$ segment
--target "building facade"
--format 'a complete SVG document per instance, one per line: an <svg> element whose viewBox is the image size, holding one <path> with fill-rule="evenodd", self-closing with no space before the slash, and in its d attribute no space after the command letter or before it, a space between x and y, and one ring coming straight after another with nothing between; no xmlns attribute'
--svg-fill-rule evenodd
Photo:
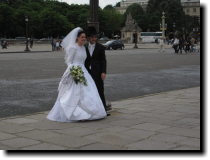
<svg viewBox="0 0 210 160"><path fill-rule="evenodd" d="M150 0L122 0L120 3L120 7L116 7L116 11L117 10L122 14L124 14L129 6L135 3L140 4L145 11L148 4L148 1Z"/></svg>
<svg viewBox="0 0 210 160"><path fill-rule="evenodd" d="M195 16L200 17L200 0L181 0L181 3L183 7L183 9L186 15ZM149 0L122 0L120 3L120 7L116 7L116 11L117 10L122 14L123 14L127 11L126 10L128 7L129 6L135 3L140 4L145 11L146 11L146 10Z"/></svg>
<svg viewBox="0 0 210 160"><path fill-rule="evenodd" d="M138 40L136 41L140 42L140 35L142 30L135 21L132 17L131 14L128 14L127 17L125 27L122 28L121 33L121 40L122 40L126 43L134 43L134 34L137 34Z"/></svg>
<svg viewBox="0 0 210 160"><path fill-rule="evenodd" d="M184 11L186 15L200 17L200 0L181 0L181 3Z"/></svg>

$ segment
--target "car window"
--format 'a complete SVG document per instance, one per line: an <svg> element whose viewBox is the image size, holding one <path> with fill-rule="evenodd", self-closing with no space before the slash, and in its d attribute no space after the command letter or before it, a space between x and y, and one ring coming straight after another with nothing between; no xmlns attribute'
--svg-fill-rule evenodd
<svg viewBox="0 0 210 160"><path fill-rule="evenodd" d="M109 41L105 43L105 45L109 45L114 42L113 40L111 41Z"/></svg>

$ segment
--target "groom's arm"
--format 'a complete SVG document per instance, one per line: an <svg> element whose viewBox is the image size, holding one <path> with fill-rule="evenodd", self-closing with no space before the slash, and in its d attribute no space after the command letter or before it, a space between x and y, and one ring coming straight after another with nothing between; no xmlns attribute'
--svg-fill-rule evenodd
<svg viewBox="0 0 210 160"><path fill-rule="evenodd" d="M90 73L90 58L88 56L85 61L85 66L88 72Z"/></svg>
<svg viewBox="0 0 210 160"><path fill-rule="evenodd" d="M101 61L102 73L105 73L106 75L107 69L107 64L105 52L105 48L102 46L101 47Z"/></svg>
<svg viewBox="0 0 210 160"><path fill-rule="evenodd" d="M90 60L91 62L90 58L87 53L88 51L87 47L85 45L85 49L86 51L87 57L85 61L85 66L88 72L90 73Z"/></svg>

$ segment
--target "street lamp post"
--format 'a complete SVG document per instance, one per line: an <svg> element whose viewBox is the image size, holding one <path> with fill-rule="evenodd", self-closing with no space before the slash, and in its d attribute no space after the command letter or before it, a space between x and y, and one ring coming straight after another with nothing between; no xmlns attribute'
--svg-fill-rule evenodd
<svg viewBox="0 0 210 160"><path fill-rule="evenodd" d="M160 28L162 31L162 37L165 41L165 32L167 28L167 23L166 25L165 20L166 16L165 18L165 12L162 12L162 18L161 16L162 20L162 24L160 24Z"/></svg>
<svg viewBox="0 0 210 160"><path fill-rule="evenodd" d="M162 31L162 35L163 43L165 42L165 33L167 29L167 24L165 22L166 16L165 18L165 13L163 10L162 14L162 18L161 16L162 22L162 24L160 24L160 30ZM163 48L164 50L164 46L163 44Z"/></svg>
<svg viewBox="0 0 210 160"><path fill-rule="evenodd" d="M175 21L173 24L173 29L174 35L175 37L176 29L175 31L176 25Z"/></svg>
<svg viewBox="0 0 210 160"><path fill-rule="evenodd" d="M162 18L162 24L160 24L160 30L162 30L162 39L163 41L162 50L164 50L164 45L166 37L165 36L165 32L167 28L167 24L165 22L166 17L165 16L165 12L161 13L164 15L160 18Z"/></svg>
<svg viewBox="0 0 210 160"><path fill-rule="evenodd" d="M28 22L29 20L27 16L25 17L26 27L26 45L25 52L30 52L30 50L28 46L28 41L29 43L28 39L29 35L28 37Z"/></svg>

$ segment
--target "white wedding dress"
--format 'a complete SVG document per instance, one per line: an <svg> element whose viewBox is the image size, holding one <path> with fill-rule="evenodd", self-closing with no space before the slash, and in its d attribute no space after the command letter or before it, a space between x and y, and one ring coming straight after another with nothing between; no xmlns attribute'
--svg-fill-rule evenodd
<svg viewBox="0 0 210 160"><path fill-rule="evenodd" d="M65 59L68 66L59 84L59 89L58 87L59 93L57 99L54 106L47 116L49 120L61 122L73 122L82 120L93 120L102 119L106 117L107 115L95 84L91 76L86 69L84 64L86 57L86 51L84 46L80 46L75 43L75 46L71 47L67 51ZM80 83L78 84L75 83L70 74L70 68L73 66L81 66L85 77L87 81L87 86Z"/></svg>

